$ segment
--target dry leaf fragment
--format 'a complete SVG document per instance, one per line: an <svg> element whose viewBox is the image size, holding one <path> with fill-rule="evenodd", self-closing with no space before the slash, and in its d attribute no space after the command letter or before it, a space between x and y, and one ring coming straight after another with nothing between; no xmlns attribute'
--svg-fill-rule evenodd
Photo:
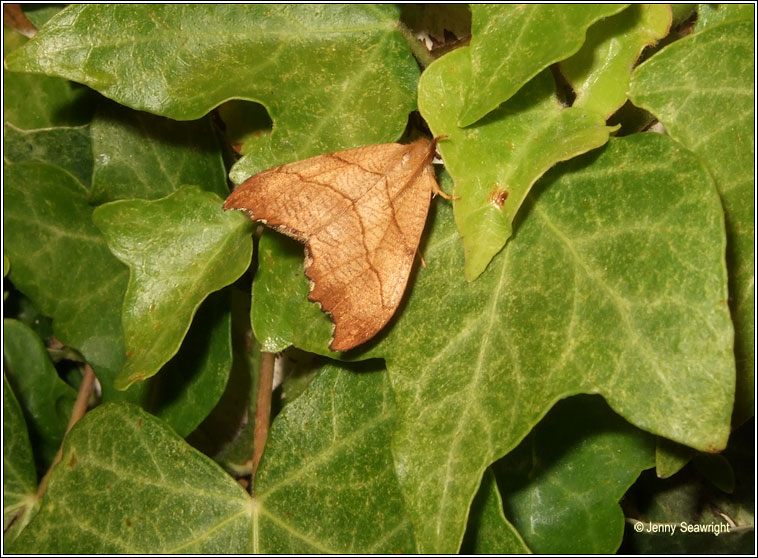
<svg viewBox="0 0 758 558"><path fill-rule="evenodd" d="M402 298L424 226L432 194L438 193L448 198L437 185L432 164L436 142L422 138L408 145L394 143L366 146L323 155L284 165L254 175L238 187L225 201L224 209L243 209L249 217L305 243L305 272L311 283L310 300L320 303L322 309L330 314L335 324L334 336L329 348L335 351L346 351L370 339L390 320Z"/></svg>

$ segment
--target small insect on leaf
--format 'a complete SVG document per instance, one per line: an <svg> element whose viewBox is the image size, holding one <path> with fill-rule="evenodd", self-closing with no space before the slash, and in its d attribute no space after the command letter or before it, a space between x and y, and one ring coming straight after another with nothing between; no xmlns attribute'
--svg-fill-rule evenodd
<svg viewBox="0 0 758 558"><path fill-rule="evenodd" d="M432 163L437 142L422 138L408 145L395 143L365 146L323 155L284 165L254 175L238 187L226 200L224 209L243 209L251 218L305 243L305 274L311 281L310 300L317 302L332 318L335 328L330 350L346 351L370 339L384 327L396 310L402 298L424 226L432 195L439 194L447 198L437 184Z"/></svg>

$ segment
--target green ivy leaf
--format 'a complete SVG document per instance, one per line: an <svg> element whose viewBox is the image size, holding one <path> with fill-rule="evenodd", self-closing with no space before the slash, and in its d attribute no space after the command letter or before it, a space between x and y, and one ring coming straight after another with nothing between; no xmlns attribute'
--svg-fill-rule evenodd
<svg viewBox="0 0 758 558"><path fill-rule="evenodd" d="M16 319L22 322L35 332L40 338L46 341L51 339L54 335L52 321L49 317L41 313L23 293L15 289L6 291L5 310L6 315L12 315Z"/></svg>
<svg viewBox="0 0 758 558"><path fill-rule="evenodd" d="M303 244L272 231L265 230L260 239L258 247L259 265L252 284L251 322L256 338L260 340L263 351L276 353L292 345L308 351L338 358L339 353L332 352L328 348L335 326L318 304L308 301L309 283L304 274L304 262L305 256Z"/></svg>
<svg viewBox="0 0 758 558"><path fill-rule="evenodd" d="M754 28L752 22L736 21L711 27L680 40L658 53L635 70L632 79L630 97L633 102L651 112L664 124L668 134L700 157L714 177L722 199L726 218L730 295L729 300L736 331L735 352L738 369L737 399L735 405L735 423L739 424L753 415L754 371L754 194L755 190L754 173Z"/></svg>
<svg viewBox="0 0 758 558"><path fill-rule="evenodd" d="M581 47L588 27L598 20L620 12L627 6L623 5L472 5L472 38L469 53L472 69L464 102L458 107L457 122L459 126L467 126L479 120L511 97L528 81L551 64L571 56Z"/></svg>
<svg viewBox="0 0 758 558"><path fill-rule="evenodd" d="M105 404L87 414L68 435L60 465L52 473L40 511L9 551L32 553L266 553L327 551L340 552L414 552L412 527L406 518L389 451L394 407L386 371L366 368L356 372L327 366L296 401L286 407L274 422L256 483L256 496L253 500L211 460L190 447L160 420L129 404Z"/></svg>
<svg viewBox="0 0 758 558"><path fill-rule="evenodd" d="M321 7L299 6L280 7L286 19L299 30L301 41L276 44L283 50L282 59L286 62L281 72L271 73L268 61L260 66L251 77L262 85L262 90L250 97L267 107L273 123L273 133L251 138L243 147L244 157L232 167L230 179L239 184L252 175L281 164L357 146L396 141L406 128L409 113L416 108L416 90L420 72L418 66L398 29L399 6L381 5L329 5L329 39L325 41L320 26L326 23ZM272 18L272 39L276 34L278 15ZM269 59L268 46L264 46L265 58ZM296 66L291 60L302 61Z"/></svg>
<svg viewBox="0 0 758 558"><path fill-rule="evenodd" d="M725 493L733 493L735 488L735 474L729 461L723 455L715 454L698 453L693 459L693 464L716 488Z"/></svg>
<svg viewBox="0 0 758 558"><path fill-rule="evenodd" d="M657 441L656 456L656 475L662 479L669 478L677 473L691 461L708 479L712 483L724 492L732 493L734 489L734 474L727 460L722 455L698 452L686 446L672 442L660 437Z"/></svg>
<svg viewBox="0 0 758 558"><path fill-rule="evenodd" d="M89 187L91 183L93 167L92 144L88 125L73 127L54 127L35 130L23 130L10 123L6 123L4 129L4 149L3 158L5 165L25 161L50 163L70 172L83 186Z"/></svg>
<svg viewBox="0 0 758 558"><path fill-rule="evenodd" d="M39 337L28 327L21 322L7 318L3 322L4 336L4 362L6 366L6 374L21 402L29 421L30 433L40 453L39 458L44 470L50 465L61 444L76 396L76 390L61 380L49 357L46 349Z"/></svg>
<svg viewBox="0 0 758 558"><path fill-rule="evenodd" d="M121 322L121 306L127 283L127 269L110 252L101 233L91 221L92 209L87 202L88 192L70 173L49 164L25 162L6 166L4 173L4 212L5 226L4 249L13 261L9 279L28 297L41 312L53 318L55 334L61 342L80 351L93 367L102 386L104 398L126 398L135 401L142 396L142 390L136 389L124 394L113 389L113 379L123 365L125 352Z"/></svg>
<svg viewBox="0 0 758 558"><path fill-rule="evenodd" d="M618 550L624 531L624 515L618 502L643 470L654 466L655 438L635 428L611 411L601 398L590 396L577 396L558 403L517 448L494 465L507 515L535 553L547 554L598 553L610 554Z"/></svg>
<svg viewBox="0 0 758 558"><path fill-rule="evenodd" d="M222 296L200 313L203 319L190 330L188 340L165 370L171 385L135 386L125 393L114 388L115 377L124 365L126 351L121 324L122 304L127 287L127 270L108 249L105 238L91 221L92 209L87 202L87 191L69 174L54 166L38 163L18 163L5 168L5 250L15 261L9 277L45 314L53 317L55 333L63 343L80 351L94 368L102 387L104 400L123 399L144 403L165 419L179 432L187 434L206 416L220 396L227 378L230 361L228 304ZM251 244L248 236L239 236L243 246ZM213 197L220 211L221 199L211 194L205 194Z"/></svg>
<svg viewBox="0 0 758 558"><path fill-rule="evenodd" d="M669 4L672 12L672 27L676 27L682 24L696 12L698 4Z"/></svg>
<svg viewBox="0 0 758 558"><path fill-rule="evenodd" d="M436 221L424 250L427 266L416 277L402 315L379 344L363 356L385 356L398 408L398 424L393 443L396 467L422 552L454 552L458 547L467 510L485 468L516 445L555 401L576 392L601 393L614 410L641 428L707 451L718 451L727 441L734 386L731 325L726 306L723 218L720 203L709 176L696 159L667 138L654 134L640 134L613 141L600 153L584 155L551 172L532 195L512 241L477 282L467 284L458 274L462 259L446 204L436 204Z"/></svg>
<svg viewBox="0 0 758 558"><path fill-rule="evenodd" d="M462 235L466 260L464 274L470 282L481 274L494 255L500 251L512 234L512 222L532 186L538 178L558 161L565 160L604 144L612 128L606 127L604 119L595 113L581 109L563 108L555 95L555 84L549 72L543 72L521 89L519 93L476 126L464 129L458 128L455 122L462 105L464 94L471 81L473 72L467 48L461 48L434 62L425 72L419 84L419 108L435 135L447 135L438 145L447 169L455 181L455 195L461 198L454 201L456 223Z"/></svg>
<svg viewBox="0 0 758 558"><path fill-rule="evenodd" d="M239 183L249 175L282 162L362 144L394 141L404 130L409 112L414 109L416 83L420 72L396 26L400 8L388 5L238 5L72 5L51 19L29 43L6 59L7 69L61 76L87 85L123 105L180 120L197 119L226 100L235 98L259 102L267 108L275 125L274 133L261 139L231 175Z"/></svg>
<svg viewBox="0 0 758 558"><path fill-rule="evenodd" d="M246 492L215 463L189 446L160 420L132 405L121 403L107 403L88 413L71 431L67 437L61 462L53 470L39 512L7 551L20 553L107 554L136 553L244 553L250 546L250 501Z"/></svg>
<svg viewBox="0 0 758 558"><path fill-rule="evenodd" d="M145 113L130 110L115 104L103 102L91 123L92 147L95 158L93 184L90 193L90 203L97 204L127 198L155 199L167 196L173 192L182 184L199 184L204 189L226 198L229 191L219 145L210 118L189 122L179 122Z"/></svg>
<svg viewBox="0 0 758 558"><path fill-rule="evenodd" d="M673 476L687 464L696 452L690 447L662 438L658 438L656 449L656 473L659 478L667 478Z"/></svg>
<svg viewBox="0 0 758 558"><path fill-rule="evenodd" d="M178 352L163 368L150 387L161 396L157 402L147 406L147 410L165 420L180 436L187 436L204 420L217 404L223 393L228 380L232 363L230 298L228 291L224 290L212 294L200 305Z"/></svg>
<svg viewBox="0 0 758 558"><path fill-rule="evenodd" d="M672 22L671 6L661 4L640 4L632 6L618 14L595 24L587 30L587 41L576 54L560 63L561 72L572 86L576 95L572 106L595 111L607 119L626 102L631 72L644 47L654 44L667 35Z"/></svg>
<svg viewBox="0 0 758 558"><path fill-rule="evenodd" d="M37 29L40 29L51 17L59 12L64 7L60 5L42 5L26 4L22 6L24 14Z"/></svg>
<svg viewBox="0 0 758 558"><path fill-rule="evenodd" d="M742 20L753 22L755 18L755 4L701 4L697 6L698 16L694 31L699 32L708 27L729 21Z"/></svg>
<svg viewBox="0 0 758 558"><path fill-rule="evenodd" d="M6 531L4 539L7 545L26 525L37 508L38 502L36 498L37 478L32 450L22 410L4 374L3 383L3 518L4 533L15 517L12 533Z"/></svg>
<svg viewBox="0 0 758 558"><path fill-rule="evenodd" d="M95 103L96 95L89 89L60 78L25 74L13 71L3 71L3 97L4 121L9 122L22 129L33 129L57 126L79 126L89 121ZM27 44L27 38L16 32L6 28L3 33L4 41L4 55L8 58L9 54Z"/></svg>
<svg viewBox="0 0 758 558"><path fill-rule="evenodd" d="M415 553L412 526L406 517L389 450L394 422L394 404L386 370L365 367L355 371L329 366L322 369L303 394L286 407L274 421L255 484L254 552L303 554L314 553Z"/></svg>
<svg viewBox="0 0 758 558"><path fill-rule="evenodd" d="M93 212L93 220L103 233L113 254L130 267L131 271L123 307L123 326L128 357L116 380L117 389L127 389L133 382L151 377L177 352L199 305L209 294L233 282L246 270L252 254L251 225L247 218L236 212L223 212L221 198L192 186L185 186L161 200L121 200L100 206Z"/></svg>
<svg viewBox="0 0 758 558"><path fill-rule="evenodd" d="M517 531L505 517L503 511L503 502L492 470L488 468L485 472L481 485L472 505L466 534L461 551L465 554L484 554L495 555L518 554L531 554L530 550Z"/></svg>
<svg viewBox="0 0 758 558"><path fill-rule="evenodd" d="M272 131L272 121L265 107L259 103L237 100L230 100L217 107L216 112L223 123L225 139L232 148L244 156L248 150L255 142L255 138L259 138L264 135L270 135Z"/></svg>
<svg viewBox="0 0 758 558"><path fill-rule="evenodd" d="M187 438L188 443L212 458L226 470L236 475L249 475L252 469L250 460L254 436L254 421L261 357L259 344L256 338L250 334L249 311L250 301L249 293L240 288L243 282L241 281L221 291L229 295L230 302L232 354L232 364L223 394L216 405L203 421ZM167 375L165 370L153 380L159 380ZM218 296L214 293L210 298ZM188 343L186 337L184 344Z"/></svg>

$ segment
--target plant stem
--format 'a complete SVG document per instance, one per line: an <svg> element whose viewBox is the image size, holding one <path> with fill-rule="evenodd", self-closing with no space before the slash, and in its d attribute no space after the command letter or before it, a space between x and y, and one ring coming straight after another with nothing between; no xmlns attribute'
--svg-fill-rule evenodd
<svg viewBox="0 0 758 558"><path fill-rule="evenodd" d="M93 370L89 364L85 364L85 371L69 421L60 447L50 467L40 482L36 494L36 499L41 499L45 493L48 480L52 470L62 458L63 444L71 428L83 417L87 410L88 402L92 393L95 379L95 375Z"/></svg>
<svg viewBox="0 0 758 558"><path fill-rule="evenodd" d="M398 29L409 47L414 56L422 67L425 68L429 66L434 60L434 58L423 44L416 38L408 27L402 23L398 23Z"/></svg>
<svg viewBox="0 0 758 558"><path fill-rule="evenodd" d="M251 486L254 494L256 472L265 447L268 435L270 418L272 389L275 356L273 353L261 352L261 358L255 416L253 449L252 460L252 477Z"/></svg>

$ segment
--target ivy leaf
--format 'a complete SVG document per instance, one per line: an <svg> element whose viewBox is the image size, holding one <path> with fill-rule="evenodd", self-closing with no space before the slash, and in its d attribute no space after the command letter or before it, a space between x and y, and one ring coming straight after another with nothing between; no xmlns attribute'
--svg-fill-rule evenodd
<svg viewBox="0 0 758 558"><path fill-rule="evenodd" d="M630 97L635 104L653 113L664 125L668 134L700 157L712 174L722 198L726 219L730 295L729 301L736 332L735 353L738 370L737 399L735 405L735 425L753 415L754 370L754 194L755 190L754 173L754 30L752 22L736 21L711 27L673 43L638 67L632 77ZM720 114L719 120L712 118L712 114Z"/></svg>
<svg viewBox="0 0 758 558"><path fill-rule="evenodd" d="M6 165L14 163L28 161L50 163L70 172L81 184L88 188L91 184L93 164L92 149L89 125L70 127L61 126L32 130L23 130L10 123L6 123L4 129L4 143L3 160Z"/></svg>
<svg viewBox="0 0 758 558"><path fill-rule="evenodd" d="M500 251L512 234L512 222L532 186L538 178L558 161L565 160L604 144L613 128L606 127L604 119L591 111L563 107L555 96L555 84L549 72L543 72L530 82L514 97L473 128L460 129L455 123L473 72L467 48L461 48L443 57L428 67L419 84L419 108L435 135L447 135L438 145L447 169L455 181L455 195L460 197L454 204L456 223L462 235L466 260L464 274L470 282L481 274L494 255Z"/></svg>
<svg viewBox="0 0 758 558"><path fill-rule="evenodd" d="M11 532L5 532L4 540L7 544L23 529L37 508L38 502L36 498L37 478L32 450L22 410L4 374L3 383L3 520L4 532L16 516L21 514L15 521Z"/></svg>
<svg viewBox="0 0 758 558"><path fill-rule="evenodd" d="M61 342L80 351L93 367L103 390L103 400L125 399L145 404L168 421L179 432L188 433L205 417L219 397L225 383L230 363L228 304L222 298L210 303L203 315L207 319L190 331L190 340L165 372L174 380L170 386L134 386L125 393L114 388L114 379L124 364L126 352L121 322L122 304L128 281L127 269L111 253L102 234L92 222L92 208L87 202L87 191L69 174L60 168L40 163L19 163L5 167L5 231L4 248L14 261L9 278L46 315L53 317L55 334ZM214 197L220 209L221 200ZM242 242L251 242L247 235Z"/></svg>
<svg viewBox="0 0 758 558"><path fill-rule="evenodd" d="M249 220L241 214L222 211L222 200L217 196L193 186L185 186L161 200L122 200L102 205L93 212L93 220L102 231L113 254L130 267L131 271L123 307L123 327L128 358L116 380L116 388L127 389L133 382L151 377L177 352L198 306L211 293L233 282L246 270L252 254L251 225Z"/></svg>
<svg viewBox="0 0 758 558"><path fill-rule="evenodd" d="M709 480L713 484L725 493L732 493L734 489L734 474L728 461L720 454L699 453L692 449L659 437L656 452L656 475L662 479L669 478L678 472L691 461Z"/></svg>
<svg viewBox="0 0 758 558"><path fill-rule="evenodd" d="M173 192L182 184L201 184L203 189L225 197L228 193L226 174L215 133L209 118L188 122L179 122L145 113L130 110L115 104L103 102L91 123L92 147L95 159L90 202L95 204L127 198L155 199L167 196Z"/></svg>
<svg viewBox="0 0 758 558"><path fill-rule="evenodd" d="M722 492L727 493L733 493L735 488L735 474L729 461L723 455L717 454L713 454L699 453L694 457L693 462L694 466L717 488Z"/></svg>
<svg viewBox="0 0 758 558"><path fill-rule="evenodd" d="M684 23L688 19L694 15L697 10L698 6L697 4L669 4L672 12L672 27L677 27Z"/></svg>
<svg viewBox="0 0 758 558"><path fill-rule="evenodd" d="M464 102L458 108L458 125L467 126L479 120L511 97L527 82L551 64L566 58L575 53L582 45L587 28L596 21L625 9L625 5L586 5L578 6L556 5L472 5L472 37L469 55L472 69Z"/></svg>
<svg viewBox="0 0 758 558"><path fill-rule="evenodd" d="M113 389L113 378L123 365L125 352L121 322L121 305L127 284L127 269L109 251L104 238L91 221L92 209L87 202L88 192L71 174L57 167L43 163L24 162L7 166L4 171L4 249L13 261L10 278L14 285L26 295L42 313L53 318L55 334L61 342L80 351L92 366L102 386L104 399L125 398L136 401L144 394L140 388L123 394Z"/></svg>
<svg viewBox="0 0 758 558"><path fill-rule="evenodd" d="M61 380L49 357L46 349L39 337L28 327L21 322L11 319L3 319L4 339L3 351L7 377L14 387L14 392L18 395L29 421L30 434L40 452L39 459L44 471L50 465L60 446L76 396L76 390Z"/></svg>
<svg viewBox="0 0 758 558"><path fill-rule="evenodd" d="M254 139L262 136L271 134L273 124L265 107L259 103L237 100L231 100L222 104L215 110L223 125L223 134L227 143L236 151L242 155L246 155L246 149L255 143Z"/></svg>
<svg viewBox="0 0 758 558"><path fill-rule="evenodd" d="M654 466L655 438L633 427L610 410L600 398L591 396L578 396L559 402L516 449L494 465L505 506L506 513L532 549L539 554L603 553L610 554L618 549L624 532L625 518L618 502L643 470Z"/></svg>
<svg viewBox="0 0 758 558"><path fill-rule="evenodd" d="M105 404L88 413L68 435L61 462L52 473L40 511L9 551L39 553L288 553L331 550L337 552L414 552L412 528L405 515L388 448L392 431L394 406L386 371L366 368L356 372L327 366L296 401L286 407L275 419L256 483L256 496L253 500L217 464L193 449L157 418L130 404Z"/></svg>
<svg viewBox="0 0 758 558"><path fill-rule="evenodd" d="M189 446L160 420L133 405L107 402L90 412L76 424L67 437L61 461L52 472L39 512L11 546L5 548L8 552L65 554L178 553L244 553L250 546L250 501L246 492L215 463Z"/></svg>
<svg viewBox="0 0 758 558"><path fill-rule="evenodd" d="M685 466L696 452L690 447L662 438L657 439L656 456L656 473L659 478L667 478L672 476Z"/></svg>
<svg viewBox="0 0 758 558"><path fill-rule="evenodd" d="M211 457L225 469L236 475L249 475L251 471L251 455L254 437L254 420L261 358L260 345L255 337L250 335L249 311L250 301L249 294L240 289L241 281L220 292L229 296L229 307L231 322L232 360L227 381L220 399L200 424L186 439L194 447ZM152 381L159 381L167 376L165 370ZM189 343L190 330L184 344ZM219 296L214 293L209 299ZM170 383L176 380L166 379Z"/></svg>
<svg viewBox="0 0 758 558"><path fill-rule="evenodd" d="M318 304L308 301L310 286L304 274L304 249L303 244L272 231L264 231L258 244L259 266L252 282L251 322L256 339L260 340L262 351L277 353L292 345L304 350L337 358L340 354L330 351L327 346L331 340L334 325Z"/></svg>
<svg viewBox="0 0 758 558"><path fill-rule="evenodd" d="M92 114L92 108L95 104L96 94L89 89L60 78L20 73L12 70L3 72L3 97L4 121L9 122L22 129L34 129L58 126L79 126L88 122ZM4 54L6 58L26 44L29 39L11 29L4 29Z"/></svg>
<svg viewBox="0 0 758 558"><path fill-rule="evenodd" d="M698 15L694 31L698 32L710 26L729 21L742 20L754 21L755 15L755 5L751 4L700 4L697 9Z"/></svg>
<svg viewBox="0 0 758 558"><path fill-rule="evenodd" d="M62 9L62 5L43 5L25 4L23 7L24 15L26 15L30 22L32 22L37 29L39 29L54 15Z"/></svg>
<svg viewBox="0 0 758 558"><path fill-rule="evenodd" d="M390 446L394 420L394 405L386 370L364 367L355 371L329 366L322 369L303 394L285 408L274 422L256 480L253 528L260 545L253 548L253 552L302 554L307 553L414 553L413 531L405 513L390 454L387 450Z"/></svg>
<svg viewBox="0 0 758 558"><path fill-rule="evenodd" d="M166 421L180 436L187 436L204 420L217 404L223 393L228 380L232 363L230 296L225 289L211 294L199 307L178 352L163 368L150 387L161 396L147 405L147 410Z"/></svg>
<svg viewBox="0 0 758 558"><path fill-rule="evenodd" d="M576 54L560 63L561 72L572 86L576 95L572 106L593 110L607 119L626 102L631 72L644 47L652 44L666 36L672 23L671 6L661 4L640 4L632 6L618 14L595 24L587 30L587 41Z"/></svg>
<svg viewBox="0 0 758 558"><path fill-rule="evenodd" d="M400 7L380 4L376 5L329 5L329 37L326 41L321 27L326 22L321 13L323 8L311 6L279 6L288 25L298 28L298 41L277 43L284 65L280 72L271 73L269 46L263 44L265 63L257 64L251 79L262 85L251 97L266 107L273 121L273 133L254 137L243 146L244 157L233 166L229 176L234 183L240 183L252 175L277 165L352 147L396 141L406 128L409 113L415 109L419 68L398 28ZM277 15L272 18L272 29L265 30L263 43L277 35ZM302 61L295 66L291 60Z"/></svg>
<svg viewBox="0 0 758 558"><path fill-rule="evenodd" d="M436 219L424 251L427 268L418 273L402 315L379 344L362 356L385 356L398 408L393 450L400 481L421 552L453 552L459 547L467 511L485 467L517 445L556 400L580 392L602 394L614 410L638 427L700 449L717 452L727 441L734 389L734 364L730 348L733 334L727 310L722 209L711 180L696 158L667 138L654 134L639 134L610 142L599 154L586 154L552 171L533 192L513 239L477 282L467 284L457 273L462 261L447 205L435 203Z"/></svg>
<svg viewBox="0 0 758 558"><path fill-rule="evenodd" d="M400 8L387 5L287 5L235 5L73 5L56 14L28 44L5 59L7 69L60 76L85 84L123 105L180 120L197 119L224 101L235 98L256 101L266 106L275 125L273 134L262 138L231 174L236 183L256 172L283 162L361 144L393 141L403 132L414 103L419 70L396 26Z"/></svg>
<svg viewBox="0 0 758 558"><path fill-rule="evenodd" d="M503 502L492 470L488 468L485 472L478 492L473 502L469 522L461 553L470 554L487 554L494 555L517 554L531 554L530 550L517 531L506 519L503 512Z"/></svg>

